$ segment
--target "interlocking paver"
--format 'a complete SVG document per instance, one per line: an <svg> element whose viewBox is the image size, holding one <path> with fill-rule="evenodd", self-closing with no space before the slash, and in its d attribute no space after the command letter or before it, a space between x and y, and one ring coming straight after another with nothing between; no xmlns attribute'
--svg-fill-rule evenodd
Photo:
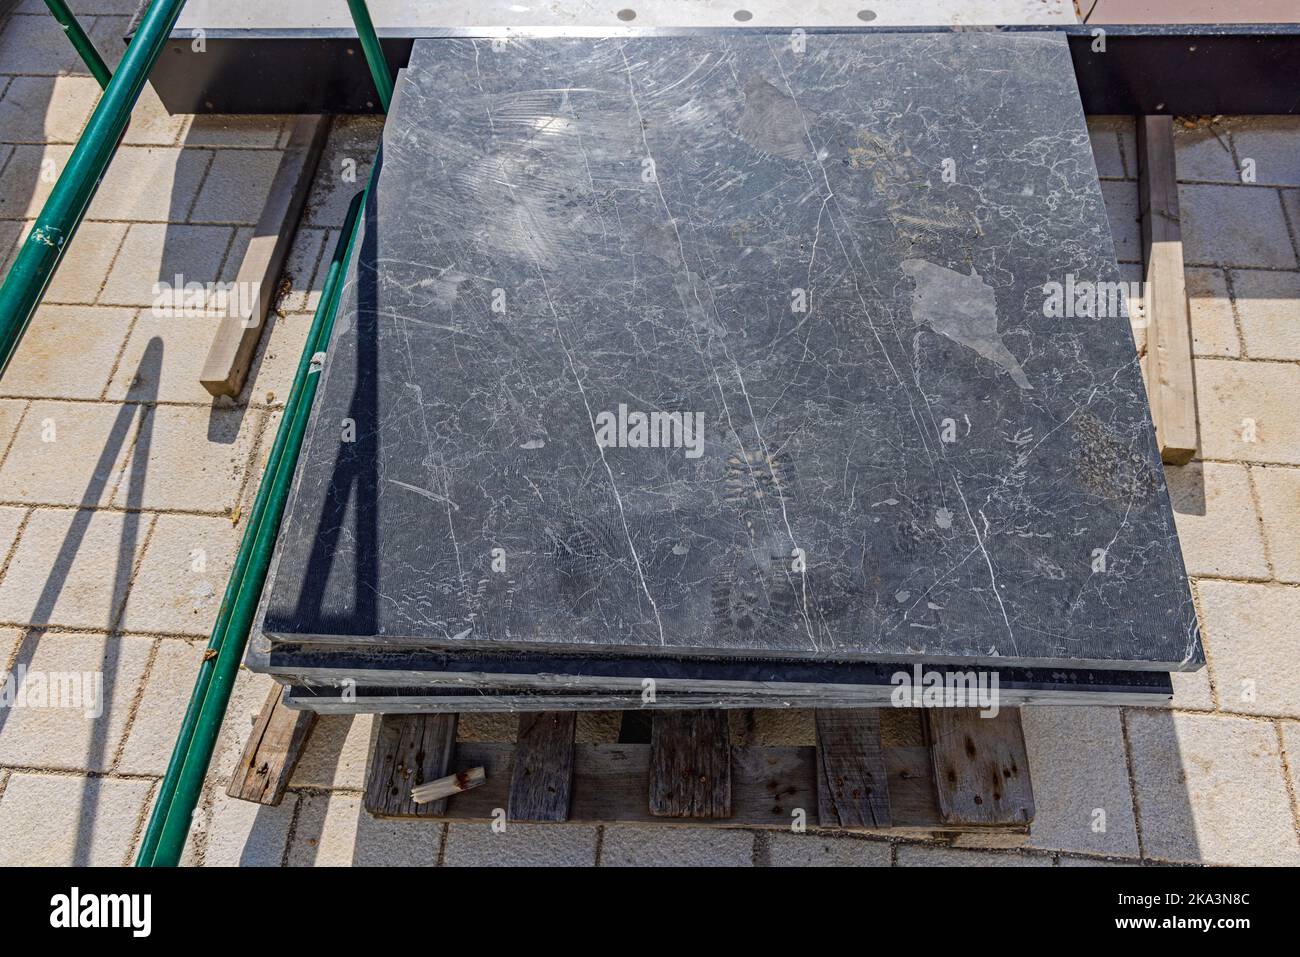
<svg viewBox="0 0 1300 957"><path fill-rule="evenodd" d="M142 424L136 455L147 453L147 466L138 468L134 459L127 469L139 473L138 485L122 481L113 500L119 507L181 510L228 514L235 505L249 463L254 441L260 430L262 413L251 410L173 406L159 406L150 410Z"/></svg>
<svg viewBox="0 0 1300 957"><path fill-rule="evenodd" d="M1270 576L1265 554L1263 537L1256 511L1246 467L1238 464L1194 462L1182 467L1166 466L1165 471L1181 549L1188 574L1199 576L1266 579Z"/></svg>
<svg viewBox="0 0 1300 957"><path fill-rule="evenodd" d="M196 818L182 866L190 866L197 862L194 852L195 844L201 841L204 847L202 861L205 866L234 867L277 867L282 863L290 832L298 795L287 795L279 806L271 807L228 797L223 786L214 789L211 807L202 809Z"/></svg>
<svg viewBox="0 0 1300 957"><path fill-rule="evenodd" d="M1246 352L1251 358L1292 360L1300 360L1300 273L1264 271L1234 271L1233 284Z"/></svg>
<svg viewBox="0 0 1300 957"><path fill-rule="evenodd" d="M1237 154L1243 162L1247 157L1255 160L1255 180L1257 184L1300 186L1300 155L1295 147L1300 137L1300 118L1281 116L1245 117L1231 133Z"/></svg>
<svg viewBox="0 0 1300 957"><path fill-rule="evenodd" d="M250 150L227 149L217 150L189 219L194 222L255 224L258 220L282 155L279 150Z"/></svg>
<svg viewBox="0 0 1300 957"><path fill-rule="evenodd" d="M7 395L46 398L98 399L106 384L131 326L134 309L47 305L39 308L29 325L0 384L0 391Z"/></svg>
<svg viewBox="0 0 1300 957"><path fill-rule="evenodd" d="M1240 182L1240 173L1232 155L1228 130L1213 127L1188 130L1175 126L1174 142L1177 174L1180 181Z"/></svg>
<svg viewBox="0 0 1300 957"><path fill-rule="evenodd" d="M89 219L164 221L184 221L194 200L211 156L210 151L167 147L141 146L123 146L118 149L87 212Z"/></svg>
<svg viewBox="0 0 1300 957"><path fill-rule="evenodd" d="M163 775L178 734L184 710L206 647L203 643L174 640L161 640L116 769L120 774Z"/></svg>
<svg viewBox="0 0 1300 957"><path fill-rule="evenodd" d="M127 631L207 636L214 624L243 530L232 525L228 518L184 515L161 515L158 520L118 626Z"/></svg>
<svg viewBox="0 0 1300 957"><path fill-rule="evenodd" d="M96 629L111 629L122 601L152 516L77 509L36 509L30 517L0 587L0 621Z"/></svg>
<svg viewBox="0 0 1300 957"><path fill-rule="evenodd" d="M71 73L86 75L90 74L61 27L48 12L40 16L13 16L0 31L0 62L5 72L20 74L48 76Z"/></svg>
<svg viewBox="0 0 1300 957"><path fill-rule="evenodd" d="M160 317L147 308L141 312L128 340L106 396L110 400L163 401L209 405L214 397L200 384L200 375L219 320L215 318L192 316Z"/></svg>
<svg viewBox="0 0 1300 957"><path fill-rule="evenodd" d="M1159 860L1211 863L1296 866L1300 861L1300 852L1283 775L1276 733L1270 722L1224 715L1131 711L1127 720L1133 759L1136 799L1145 856Z"/></svg>
<svg viewBox="0 0 1300 957"><path fill-rule="evenodd" d="M42 400L33 402L14 438L0 475L0 494L11 501L67 505L92 505L106 502L120 476L143 409L86 403Z"/></svg>
<svg viewBox="0 0 1300 957"><path fill-rule="evenodd" d="M1218 269L1186 268L1185 283L1193 341L1194 355L1236 357L1242 353L1231 301L1223 271Z"/></svg>
<svg viewBox="0 0 1300 957"><path fill-rule="evenodd" d="M431 866L436 864L442 828L426 820L377 820L364 811L359 797L341 793L327 795L313 794L303 796L288 860L289 865L346 866L350 865Z"/></svg>
<svg viewBox="0 0 1300 957"><path fill-rule="evenodd" d="M19 507L0 507L0 566L4 562L17 539L22 522L27 513L26 509ZM0 667L3 667L4 660L3 653L3 648L0 648Z"/></svg>
<svg viewBox="0 0 1300 957"><path fill-rule="evenodd" d="M1276 578L1283 582L1300 583L1300 469L1280 467L1252 467L1251 474L1259 499L1265 537Z"/></svg>
<svg viewBox="0 0 1300 957"><path fill-rule="evenodd" d="M117 636L111 637L50 631L29 635L20 646L14 680L25 680L23 702L0 711L0 765L95 771L108 771L128 723L131 707L144 674L152 643L150 639Z"/></svg>
<svg viewBox="0 0 1300 957"><path fill-rule="evenodd" d="M259 147L270 148L276 146L285 121L284 117L268 115L235 116L231 115L207 114L194 116L184 141L187 146L244 147Z"/></svg>
<svg viewBox="0 0 1300 957"><path fill-rule="evenodd" d="M1207 458L1296 464L1300 464L1300 418L1294 411L1300 407L1300 367L1293 363L1241 361L1197 358L1194 363L1202 454Z"/></svg>
<svg viewBox="0 0 1300 957"><path fill-rule="evenodd" d="M0 866L58 866L81 865L117 867L129 863L138 824L153 784L149 781L13 772L0 799L0 832L6 836L0 843Z"/></svg>
<svg viewBox="0 0 1300 957"><path fill-rule="evenodd" d="M1294 626L1300 618L1300 589L1280 584L1257 584L1221 581L1201 581L1198 588L1205 628L1215 648L1211 663L1221 707L1234 712L1274 716L1300 717L1300 699L1295 692L1300 676L1300 633Z"/></svg>
<svg viewBox="0 0 1300 957"><path fill-rule="evenodd" d="M61 262L43 300L48 303L65 303L88 304L96 300L128 229L125 223L85 222L79 228L73 243Z"/></svg>
<svg viewBox="0 0 1300 957"><path fill-rule="evenodd" d="M507 823L504 831L495 833L487 823L453 823L448 826L442 862L448 866L537 866L541 867L592 866L596 859L597 827L572 825L561 827L544 824Z"/></svg>
<svg viewBox="0 0 1300 957"><path fill-rule="evenodd" d="M370 715L321 715L318 720L302 756L293 774L291 784L295 787L344 788L359 790L364 788L375 718Z"/></svg>
<svg viewBox="0 0 1300 957"><path fill-rule="evenodd" d="M1111 228L1117 260L1121 262L1142 262L1142 247L1139 218L1140 214L1137 184L1131 181L1108 181L1101 181L1100 186Z"/></svg>
<svg viewBox="0 0 1300 957"><path fill-rule="evenodd" d="M605 825L599 864L608 867L646 867L667 866L704 867L713 866L752 867L755 834L747 831L717 828L665 827L646 827L623 825Z"/></svg>
<svg viewBox="0 0 1300 957"><path fill-rule="evenodd" d="M1089 116L1087 123L1092 149L1099 176L1109 178L1125 178L1125 170L1120 145L1120 130L1126 121L1131 126L1131 118L1112 116Z"/></svg>
<svg viewBox="0 0 1300 957"><path fill-rule="evenodd" d="M899 846L897 853L897 866L943 866L1020 867L1053 866L1052 857L1045 855L1034 855L1013 851L988 851L924 845L904 845Z"/></svg>
<svg viewBox="0 0 1300 957"><path fill-rule="evenodd" d="M1120 856L1138 856L1138 841L1130 790L1119 710L1113 707L1027 707L1021 711L1036 809L1029 842L1034 847Z"/></svg>
<svg viewBox="0 0 1300 957"><path fill-rule="evenodd" d="M12 143L72 143L78 138L100 95L99 85L93 78L76 76L48 77L18 76L13 78L0 101L0 141ZM0 59L0 66L7 65Z"/></svg>
<svg viewBox="0 0 1300 957"><path fill-rule="evenodd" d="M806 834L771 833L767 836L768 862L771 866L861 867L866 866L891 866L891 845L887 841L837 837L828 837Z"/></svg>
<svg viewBox="0 0 1300 957"><path fill-rule="evenodd" d="M221 268L233 233L229 226L136 223L131 225L101 294L100 301L107 304L149 307L148 315L158 315L189 323L202 316L188 315L187 302L192 302L197 312L202 312L215 298L195 302L190 298L178 300L175 292L178 280L182 286L196 282L206 290L209 284L221 281Z"/></svg>
<svg viewBox="0 0 1300 957"><path fill-rule="evenodd" d="M9 219L29 220L37 217L71 154L72 147L65 145L15 145L0 177L0 218Z"/></svg>
<svg viewBox="0 0 1300 957"><path fill-rule="evenodd" d="M190 114L168 114L152 84L146 83L131 114L130 120L123 142L128 145L144 145L163 146L175 144L188 127L192 118Z"/></svg>
<svg viewBox="0 0 1300 957"><path fill-rule="evenodd" d="M1181 184L1178 189L1185 264L1191 265L1212 265L1293 269L1297 264L1277 191L1263 187L1222 185Z"/></svg>

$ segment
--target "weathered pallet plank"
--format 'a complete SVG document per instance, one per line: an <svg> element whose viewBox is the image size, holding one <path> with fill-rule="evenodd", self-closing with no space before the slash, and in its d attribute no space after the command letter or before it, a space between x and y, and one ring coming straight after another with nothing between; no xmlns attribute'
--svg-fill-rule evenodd
<svg viewBox="0 0 1300 957"><path fill-rule="evenodd" d="M874 709L830 710L818 708L814 713L817 737L818 818L822 823L847 827L890 827L891 821L886 766L881 742L879 711Z"/></svg>
<svg viewBox="0 0 1300 957"><path fill-rule="evenodd" d="M512 821L564 821L568 818L573 774L574 737L576 728L576 712L540 712L521 714L519 718L516 748L507 805L508 819Z"/></svg>
<svg viewBox="0 0 1300 957"><path fill-rule="evenodd" d="M649 806L651 814L660 817L725 818L731 816L731 767L728 722L725 712L717 710L684 710L656 712L652 724L651 752L652 756L649 784Z"/></svg>
<svg viewBox="0 0 1300 957"><path fill-rule="evenodd" d="M315 713L287 708L283 702L284 688L277 683L270 691L255 723L227 788L227 793L230 797L270 806L279 805L318 717Z"/></svg>
<svg viewBox="0 0 1300 957"><path fill-rule="evenodd" d="M305 115L296 118L286 147L236 277L237 288L256 288L257 294L251 308L220 319L200 375L200 383L212 395L237 396L242 388L265 325L266 315L276 299L278 283L330 129L330 117L317 115Z"/></svg>
<svg viewBox="0 0 1300 957"><path fill-rule="evenodd" d="M975 827L989 827L1030 823L1035 815L1027 753L1018 709L1003 709L992 717L982 717L978 709L939 708L927 710L925 714L937 799L944 824Z"/></svg>
<svg viewBox="0 0 1300 957"><path fill-rule="evenodd" d="M768 828L786 830L802 819L812 829L836 827L818 819L816 786L817 762L814 746L782 747L732 747L732 817L707 821L708 826ZM701 824L698 819L677 820L651 815L645 797L651 766L651 746L644 744L577 744L574 751L574 777L568 824L616 823ZM885 757L893 827L889 828L852 828L856 832L928 837L937 831L987 831L987 827L944 823L939 810L929 749L919 746L885 748ZM461 767L484 766L487 778L484 785L456 796L439 819L490 824L507 802L515 745L507 742L462 742L457 745L456 761ZM1005 828L1022 834L1026 829L1023 823Z"/></svg>
<svg viewBox="0 0 1300 957"><path fill-rule="evenodd" d="M1176 167L1171 116L1139 116L1137 124L1137 145L1139 157L1139 204L1145 268L1145 313L1148 324L1148 368L1149 400L1162 460L1168 464L1183 465L1195 455L1198 439L1190 318L1185 286Z"/></svg>
<svg viewBox="0 0 1300 957"><path fill-rule="evenodd" d="M447 799L417 804L410 794L414 786L446 777L456 745L457 714L434 715L386 715L381 717L368 772L363 805L375 816L436 817L446 813Z"/></svg>

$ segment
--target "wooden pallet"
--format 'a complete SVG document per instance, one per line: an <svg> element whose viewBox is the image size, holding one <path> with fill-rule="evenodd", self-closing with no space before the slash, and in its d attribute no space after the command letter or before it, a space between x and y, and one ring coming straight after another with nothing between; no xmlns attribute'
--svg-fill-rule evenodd
<svg viewBox="0 0 1300 957"><path fill-rule="evenodd" d="M962 845L1014 846L1025 841L1035 811L1019 709L1005 709L987 720L971 709L939 709L922 712L925 745L882 745L879 709L815 711L816 746L733 746L724 711L625 712L619 743L575 744L576 715L568 711L521 714L516 742L457 742L457 715L381 715L368 770L364 806L374 816L465 822L523 821L534 822L675 824L784 829L800 824L809 829L948 838ZM279 803L316 716L282 707L278 685L259 719L228 791L232 796L268 804ZM413 786L448 778L447 797L419 805L410 798ZM465 773L481 767L483 783L465 791Z"/></svg>

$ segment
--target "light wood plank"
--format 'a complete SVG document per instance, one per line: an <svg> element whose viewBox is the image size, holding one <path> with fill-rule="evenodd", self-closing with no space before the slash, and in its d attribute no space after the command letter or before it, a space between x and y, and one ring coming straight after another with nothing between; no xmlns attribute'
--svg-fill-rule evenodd
<svg viewBox="0 0 1300 957"><path fill-rule="evenodd" d="M649 812L656 817L725 818L731 816L731 761L727 713L719 710L657 711L652 718L651 769L649 781Z"/></svg>
<svg viewBox="0 0 1300 957"><path fill-rule="evenodd" d="M447 812L447 799L417 804L410 793L415 786L447 776L455 745L457 714L434 715L382 715L367 775L363 806L375 816L436 817Z"/></svg>
<svg viewBox="0 0 1300 957"><path fill-rule="evenodd" d="M1176 167L1171 116L1138 117L1139 197L1145 268L1145 306L1148 325L1148 370L1149 396L1162 462L1183 465L1194 456L1198 443L1191 326L1185 286Z"/></svg>
<svg viewBox="0 0 1300 957"><path fill-rule="evenodd" d="M1018 709L1003 708L994 717L982 718L978 709L936 708L926 710L926 724L940 815L946 824L976 827L1029 824L1035 815L1026 748Z"/></svg>
<svg viewBox="0 0 1300 957"><path fill-rule="evenodd" d="M891 823L886 767L880 736L880 717L877 709L816 709L815 714L818 774L818 817L822 824L846 827L889 827Z"/></svg>
<svg viewBox="0 0 1300 957"><path fill-rule="evenodd" d="M212 395L237 396L242 388L266 322L267 314L277 295L277 286L330 129L330 117L306 114L295 119L289 140L236 278L241 288L256 287L257 293L252 308L221 318L200 375L201 384Z"/></svg>
<svg viewBox="0 0 1300 957"><path fill-rule="evenodd" d="M568 818L573 774L574 737L576 729L576 712L539 712L521 714L519 718L516 750L507 805L508 819L512 821L564 821Z"/></svg>
<svg viewBox="0 0 1300 957"><path fill-rule="evenodd" d="M453 773L442 778L413 787L411 791L412 801L417 804L429 803L450 797L484 784L486 780L486 769L480 766L465 771Z"/></svg>
<svg viewBox="0 0 1300 957"><path fill-rule="evenodd" d="M270 691L251 732L227 789L230 797L270 806L279 805L318 718L317 713L289 708L283 703L284 687L276 683Z"/></svg>

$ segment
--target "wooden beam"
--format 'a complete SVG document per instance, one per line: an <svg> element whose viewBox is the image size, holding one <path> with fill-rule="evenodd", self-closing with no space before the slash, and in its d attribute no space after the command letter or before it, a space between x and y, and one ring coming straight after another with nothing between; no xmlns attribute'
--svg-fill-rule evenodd
<svg viewBox="0 0 1300 957"><path fill-rule="evenodd" d="M563 821L568 819L573 772L573 755L577 712L555 712L523 713L519 717L515 756L507 806L508 821Z"/></svg>
<svg viewBox="0 0 1300 957"><path fill-rule="evenodd" d="M1171 116L1139 116L1137 122L1140 215L1145 267L1145 311L1148 324L1147 373L1149 398L1162 461L1168 464L1183 465L1193 457L1199 445L1192 354L1192 338L1184 275L1176 167Z"/></svg>
<svg viewBox="0 0 1300 957"><path fill-rule="evenodd" d="M1034 805L1019 709L1003 708L993 717L981 717L980 710L963 708L934 708L925 710L927 734L941 819L947 824L965 827L988 827L1031 823L1034 815Z"/></svg>
<svg viewBox="0 0 1300 957"><path fill-rule="evenodd" d="M242 389L271 307L277 297L279 280L328 135L330 120L328 116L306 115L295 118L289 140L236 278L239 288L256 288L257 294L250 308L244 309L243 297L236 297L242 310L220 319L200 376L201 385L214 396L237 396Z"/></svg>
<svg viewBox="0 0 1300 957"><path fill-rule="evenodd" d="M889 827L891 823L886 765L881 744L879 711L875 709L816 709L815 716L817 743L818 819L824 825L847 827Z"/></svg>
<svg viewBox="0 0 1300 957"><path fill-rule="evenodd" d="M364 796L364 807L374 816L436 817L446 813L447 798L425 803L416 803L411 794L415 787L447 776L455 746L457 714L439 714L435 715L381 715L376 744L371 756Z"/></svg>
<svg viewBox="0 0 1300 957"><path fill-rule="evenodd" d="M227 793L230 797L270 806L279 805L318 718L315 712L290 709L282 703L284 686L275 683L264 703L227 788Z"/></svg>
<svg viewBox="0 0 1300 957"><path fill-rule="evenodd" d="M651 770L649 781L649 808L652 815L659 817L724 818L731 816L731 756L727 714L720 710L657 711L652 717Z"/></svg>

